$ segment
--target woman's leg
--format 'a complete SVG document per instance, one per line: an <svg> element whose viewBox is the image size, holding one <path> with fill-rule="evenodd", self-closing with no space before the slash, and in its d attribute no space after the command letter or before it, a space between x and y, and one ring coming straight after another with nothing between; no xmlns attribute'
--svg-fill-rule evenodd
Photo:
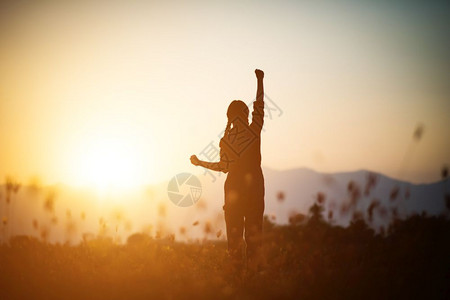
<svg viewBox="0 0 450 300"><path fill-rule="evenodd" d="M245 239L247 247L246 252L247 260L249 269L254 269L256 268L255 264L257 264L259 252L262 242L263 218L263 209L257 208L259 209L250 209L245 218Z"/></svg>
<svg viewBox="0 0 450 300"><path fill-rule="evenodd" d="M243 237L244 221L244 217L243 210L236 205L224 205L225 216L226 226L228 245L228 250L229 254L232 259L233 264L237 266L242 265L243 257L243 248L244 244Z"/></svg>
<svg viewBox="0 0 450 300"><path fill-rule="evenodd" d="M260 250L262 241L264 206L264 185L263 180L259 180L256 185L252 188L252 192L248 199L245 211L245 240L247 245L246 252L248 267L251 270L256 270L260 260Z"/></svg>

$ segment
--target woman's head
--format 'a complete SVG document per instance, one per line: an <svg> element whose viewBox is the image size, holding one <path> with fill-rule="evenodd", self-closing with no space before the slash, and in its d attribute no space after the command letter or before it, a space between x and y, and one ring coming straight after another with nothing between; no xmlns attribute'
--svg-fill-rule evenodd
<svg viewBox="0 0 450 300"><path fill-rule="evenodd" d="M233 123L239 120L239 121L245 123L243 124L248 124L248 122L249 110L247 106L243 101L239 100L233 100L230 104L228 108L227 113L228 123Z"/></svg>
<svg viewBox="0 0 450 300"><path fill-rule="evenodd" d="M226 127L224 134L224 138L225 137L229 134L231 129L231 125L233 124L233 127L239 126L238 123L248 125L248 122L249 110L247 106L243 101L239 100L233 100L230 104L227 111L227 119L228 119Z"/></svg>

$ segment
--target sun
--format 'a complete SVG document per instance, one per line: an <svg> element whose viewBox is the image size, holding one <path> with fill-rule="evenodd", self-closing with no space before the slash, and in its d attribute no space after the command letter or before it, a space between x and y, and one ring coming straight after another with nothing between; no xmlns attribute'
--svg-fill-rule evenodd
<svg viewBox="0 0 450 300"><path fill-rule="evenodd" d="M130 143L126 139L112 138L98 138L85 147L80 160L80 172L84 182L91 186L94 185L99 192L104 192L108 190L127 189L139 186L144 182L142 161L142 157L139 152L139 148Z"/></svg>

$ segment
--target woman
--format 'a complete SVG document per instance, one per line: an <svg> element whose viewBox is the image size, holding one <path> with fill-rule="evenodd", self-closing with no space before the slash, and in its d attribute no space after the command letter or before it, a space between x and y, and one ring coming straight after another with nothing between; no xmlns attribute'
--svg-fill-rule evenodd
<svg viewBox="0 0 450 300"><path fill-rule="evenodd" d="M191 156L192 164L213 170L228 173L224 188L225 194L225 203L224 207L228 244L228 250L235 263L239 264L242 260L243 234L245 229L246 255L249 266L255 266L258 249L260 245L262 229L264 206L264 179L261 167L261 154L260 150L261 138L264 115L264 99L263 84L264 72L256 68L255 72L257 79L257 91L256 100L253 105L252 120L250 125L248 120L249 112L247 105L243 101L237 100L232 101L227 110L227 116L228 120L224 135L220 142L220 162L207 162L199 160L195 155Z"/></svg>

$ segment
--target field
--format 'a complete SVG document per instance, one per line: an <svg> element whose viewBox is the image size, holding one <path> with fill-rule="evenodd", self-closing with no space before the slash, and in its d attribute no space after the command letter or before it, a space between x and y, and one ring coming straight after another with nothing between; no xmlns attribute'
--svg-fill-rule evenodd
<svg viewBox="0 0 450 300"><path fill-rule="evenodd" d="M125 244L116 244L109 238L86 239L80 245L50 244L37 239L24 236L13 237L8 245L0 244L0 299L230 299L439 299L450 299L450 222L446 216L432 217L421 215L412 216L405 220L394 220L386 232L376 234L363 220L356 217L348 228L334 227L323 221L319 205L311 208L311 215L292 218L290 224L285 226L276 226L266 217L264 227L265 232L261 268L256 273L233 269L229 264L225 242L204 241L192 243L182 243L169 238L153 238L145 234L137 233L129 237Z"/></svg>

